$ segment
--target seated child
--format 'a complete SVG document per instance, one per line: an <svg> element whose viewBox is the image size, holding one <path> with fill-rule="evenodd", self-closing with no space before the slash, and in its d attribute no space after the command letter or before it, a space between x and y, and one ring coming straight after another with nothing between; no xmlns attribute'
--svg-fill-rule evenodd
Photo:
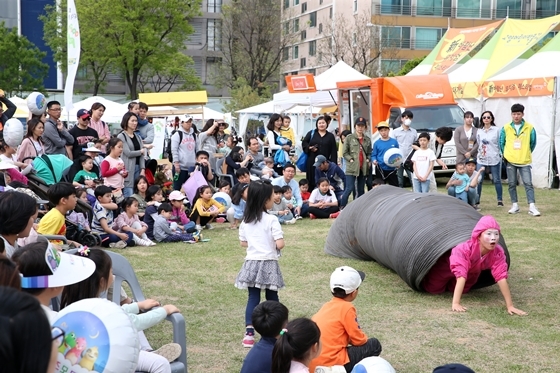
<svg viewBox="0 0 560 373"><path fill-rule="evenodd" d="M300 193L303 203L304 204L308 204L311 193L307 190L309 190L309 183L307 179L301 179L299 182Z"/></svg>
<svg viewBox="0 0 560 373"><path fill-rule="evenodd" d="M65 218L67 213L75 209L77 202L76 190L72 184L64 182L60 182L50 186L47 193L50 203L54 205L55 207L45 214L41 220L38 227L37 232L42 235L57 235L66 236L66 229ZM77 247L81 246L79 243L69 240L68 243ZM62 241L53 241L53 244L62 245Z"/></svg>
<svg viewBox="0 0 560 373"><path fill-rule="evenodd" d="M274 185L274 195L272 208L268 212L268 213L277 217L280 224L295 224L296 220L291 212L282 196L282 187Z"/></svg>
<svg viewBox="0 0 560 373"><path fill-rule="evenodd" d="M244 360L240 373L253 373L270 372L272 363L272 352L277 338L288 322L289 311L282 303L275 301L266 301L257 305L254 309L251 316L254 329L261 335L261 339L255 344L247 354Z"/></svg>
<svg viewBox="0 0 560 373"><path fill-rule="evenodd" d="M456 170L453 174L446 186L448 190L448 195L450 187L454 187L454 193L455 197L467 203L468 203L468 194L469 189L470 177L466 174L465 163L460 163L456 165Z"/></svg>
<svg viewBox="0 0 560 373"><path fill-rule="evenodd" d="M231 196L231 187L230 182L224 179L222 180L221 180L218 186L218 190L219 192L223 192Z"/></svg>
<svg viewBox="0 0 560 373"><path fill-rule="evenodd" d="M163 192L160 186L156 185L151 185L147 190L145 195L145 199L147 204L143 218L143 222L147 224L147 229L146 233L149 239L153 241L155 238L153 232L154 222L158 215L157 208L163 200Z"/></svg>
<svg viewBox="0 0 560 373"><path fill-rule="evenodd" d="M307 318L297 318L290 321L280 334L273 350L272 371L274 373L280 372L303 373L309 373L308 367L310 362L320 354L321 350L320 338L321 333L315 322Z"/></svg>
<svg viewBox="0 0 560 373"><path fill-rule="evenodd" d="M169 220L171 218L172 212L172 206L167 203L162 203L158 208L158 216L155 220L153 229L155 240L158 242L196 242L197 240L193 234L189 233L184 233L179 230L171 230ZM199 233L194 233L197 235Z"/></svg>
<svg viewBox="0 0 560 373"><path fill-rule="evenodd" d="M113 214L113 210L117 210L118 206L112 202L112 190L110 186L102 185L95 188L95 196L97 200L93 208L92 232L100 235L102 242L102 246L121 249L135 244L132 232L118 232L113 229L114 219Z"/></svg>
<svg viewBox="0 0 560 373"><path fill-rule="evenodd" d="M83 169L76 173L73 180L73 185L82 188L86 188L89 194L93 194L93 189L94 191L96 185L95 182L99 179L99 175L92 171L94 165L93 160L90 156L82 155L79 159Z"/></svg>
<svg viewBox="0 0 560 373"><path fill-rule="evenodd" d="M185 212L185 206L183 202L187 197L179 191L174 191L170 193L169 198L168 198L172 207L172 213L170 218L168 219L171 223L171 230L178 230L184 233L192 233L196 231L195 227L195 223L189 220Z"/></svg>
<svg viewBox="0 0 560 373"><path fill-rule="evenodd" d="M262 168L262 173L261 177L262 179L271 180L276 177L278 177L278 175L274 170L274 161L271 157L266 157L264 160L264 165Z"/></svg>
<svg viewBox="0 0 560 373"><path fill-rule="evenodd" d="M225 207L212 198L212 191L211 187L206 185L207 186L202 186L197 189L190 217L190 219L196 223L196 228L199 232L204 227L207 229L214 229L210 223L221 213L225 212Z"/></svg>
<svg viewBox="0 0 560 373"><path fill-rule="evenodd" d="M317 188L313 190L309 199L309 210L310 218L313 219L336 218L339 214L338 202L334 191L330 190L330 184L327 178L323 177L318 180L317 184Z"/></svg>
<svg viewBox="0 0 560 373"><path fill-rule="evenodd" d="M137 200L133 197L128 197L123 201L122 205L124 211L114 220L113 227L115 231L124 233L129 232L133 234L133 239L136 245L141 246L155 246L156 244L149 239L146 233L148 227L146 223L141 222L137 214L139 205Z"/></svg>
<svg viewBox="0 0 560 373"><path fill-rule="evenodd" d="M195 170L199 170L202 174L207 182L213 185L215 181L213 172L211 167L209 163L209 153L204 150L200 150L196 152L196 159Z"/></svg>
<svg viewBox="0 0 560 373"><path fill-rule="evenodd" d="M91 231L90 225L89 223L88 216L85 215L86 213L77 212L73 210L67 214L66 218L70 221L82 228L88 231ZM86 189L82 188L78 188L80 189L76 189L76 195L79 200L81 200L89 205L89 202L87 196L88 195Z"/></svg>
<svg viewBox="0 0 560 373"><path fill-rule="evenodd" d="M320 355L312 361L309 367L310 372L314 372L317 366L331 367L335 365L343 365L347 372L351 372L355 364L367 357L380 355L382 348L380 342L375 338L368 338L361 328L358 322L356 309L352 303L358 295L360 285L365 277L364 273L347 266L336 268L330 278L330 287L333 297L330 301L324 304L321 308L312 318L317 324L321 332L321 338L322 350Z"/></svg>
<svg viewBox="0 0 560 373"><path fill-rule="evenodd" d="M293 196L293 193L291 188L288 184L282 187L282 189L283 197L286 202L287 207L288 207L294 216L296 215L295 209L298 205L295 196Z"/></svg>
<svg viewBox="0 0 560 373"><path fill-rule="evenodd" d="M236 195L233 196L232 201L232 207L234 211L233 216L231 223L230 229L237 229L243 218L247 197L247 193L249 184L241 183L237 190Z"/></svg>
<svg viewBox="0 0 560 373"><path fill-rule="evenodd" d="M12 258L22 276L21 281L22 291L32 295L39 301L51 324L55 322L57 318L57 313L50 308L51 299L61 295L65 286L82 281L90 277L95 272L95 263L86 258L72 258L69 254L58 252L49 242L43 241L39 241L20 248L15 252ZM72 265L68 264L72 260L78 261ZM57 258L61 260L53 260Z"/></svg>
<svg viewBox="0 0 560 373"><path fill-rule="evenodd" d="M230 196L235 196L241 184L249 184L251 181L250 172L247 168L241 167L236 171L236 175L238 182L231 189ZM227 221L231 223L234 221L234 207L232 206L226 211Z"/></svg>

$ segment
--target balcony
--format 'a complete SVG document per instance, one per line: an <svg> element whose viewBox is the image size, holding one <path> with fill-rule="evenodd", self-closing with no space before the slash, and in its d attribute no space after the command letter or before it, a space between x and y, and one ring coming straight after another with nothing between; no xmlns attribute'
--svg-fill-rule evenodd
<svg viewBox="0 0 560 373"><path fill-rule="evenodd" d="M384 39L382 48L387 49L395 49L426 50L430 50L434 48L440 40L427 39L403 38L405 39Z"/></svg>
<svg viewBox="0 0 560 373"><path fill-rule="evenodd" d="M373 11L373 15L395 15L427 17L440 17L463 18L488 19L502 19L507 17L517 19L528 19L543 18L556 15L557 12L546 10L528 11L524 11L516 9L493 9L444 7L422 7L403 5L388 5L374 4Z"/></svg>

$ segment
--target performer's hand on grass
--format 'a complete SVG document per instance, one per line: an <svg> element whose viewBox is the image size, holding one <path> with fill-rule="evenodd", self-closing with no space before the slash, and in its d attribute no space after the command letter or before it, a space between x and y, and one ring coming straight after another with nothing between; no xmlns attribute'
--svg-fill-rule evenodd
<svg viewBox="0 0 560 373"><path fill-rule="evenodd" d="M510 308L509 306L507 310L509 315L517 315L524 316L528 314L527 312L520 310L512 306Z"/></svg>
<svg viewBox="0 0 560 373"><path fill-rule="evenodd" d="M467 308L464 307L459 304L452 304L452 311L457 312L466 312Z"/></svg>

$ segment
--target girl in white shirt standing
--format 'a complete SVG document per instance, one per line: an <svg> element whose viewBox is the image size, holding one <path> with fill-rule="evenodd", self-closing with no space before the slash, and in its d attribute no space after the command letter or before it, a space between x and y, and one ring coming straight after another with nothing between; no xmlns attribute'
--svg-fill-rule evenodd
<svg viewBox="0 0 560 373"><path fill-rule="evenodd" d="M339 214L338 202L334 191L330 190L330 184L327 178L323 177L318 180L317 184L317 188L312 191L309 200L309 213L311 219L317 219L336 218Z"/></svg>
<svg viewBox="0 0 560 373"><path fill-rule="evenodd" d="M254 343L254 329L252 323L252 314L255 307L260 303L261 291L265 290L266 300L279 301L277 291L285 286L278 262L279 253L284 247L283 233L278 219L274 216L267 214L267 210L272 209L274 195L272 184L260 181L254 181L249 184L247 195L247 201L242 222L239 229L239 237L242 247L247 247L247 254L243 265L235 280L235 286L240 289L247 289L249 294L245 314L246 331L242 343L244 347L252 347Z"/></svg>
<svg viewBox="0 0 560 373"><path fill-rule="evenodd" d="M298 318L291 321L287 324L286 328L281 331L273 350L271 373L281 373L285 372L294 373L309 373L309 365L312 360L320 355L321 351L320 335L320 331L316 323L310 319L306 318Z"/></svg>
<svg viewBox="0 0 560 373"><path fill-rule="evenodd" d="M418 193L428 193L430 186L430 180L433 170L435 160L436 162L436 157L434 151L428 148L430 137L428 133L424 132L419 135L418 140L420 147L414 154L411 159L413 163L413 168L414 172L413 177L413 183L414 191Z"/></svg>

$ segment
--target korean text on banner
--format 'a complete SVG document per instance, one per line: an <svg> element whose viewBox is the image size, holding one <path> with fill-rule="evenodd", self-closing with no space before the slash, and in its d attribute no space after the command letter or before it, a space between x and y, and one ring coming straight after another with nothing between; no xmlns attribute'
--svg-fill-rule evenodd
<svg viewBox="0 0 560 373"><path fill-rule="evenodd" d="M503 21L498 21L486 25L468 28L450 28L444 36L444 39L431 67L430 74L440 74L444 73L450 68L461 61L464 58L497 28L501 25Z"/></svg>
<svg viewBox="0 0 560 373"><path fill-rule="evenodd" d="M68 0L67 7L67 66L68 64L67 75L64 93L64 101L65 109L69 112L73 107L73 89L76 75L79 63L81 46L80 41L80 32L77 11L75 5L74 0Z"/></svg>

